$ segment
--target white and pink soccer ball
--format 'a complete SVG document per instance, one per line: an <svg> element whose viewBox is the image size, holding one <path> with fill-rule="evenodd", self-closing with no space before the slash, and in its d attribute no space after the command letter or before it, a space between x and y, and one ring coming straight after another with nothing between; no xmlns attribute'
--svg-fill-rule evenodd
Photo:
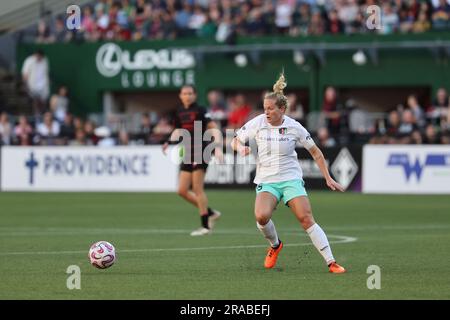
<svg viewBox="0 0 450 320"><path fill-rule="evenodd" d="M111 267L114 263L116 259L115 249L113 245L106 241L99 241L91 245L89 252L89 259L91 264L95 267L101 269L105 269Z"/></svg>

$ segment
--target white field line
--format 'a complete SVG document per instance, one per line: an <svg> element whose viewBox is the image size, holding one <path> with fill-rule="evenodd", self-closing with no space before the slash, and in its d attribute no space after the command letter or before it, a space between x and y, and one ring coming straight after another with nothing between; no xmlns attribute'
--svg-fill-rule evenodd
<svg viewBox="0 0 450 320"><path fill-rule="evenodd" d="M184 229L154 229L116 228L69 228L59 227L49 228L27 227L0 227L0 237L8 237L53 236L61 236L100 235L108 234L119 235L160 234L189 234L192 230ZM353 231L402 230L441 230L450 229L450 225L425 225L421 226L415 225L375 225L353 226L342 226L330 227L324 226L324 231ZM230 235L236 234L245 235L254 235L256 228L254 230L246 229L236 229L218 230L214 231L215 234ZM296 228L279 228L279 232L293 232L301 234L304 231L300 227Z"/></svg>
<svg viewBox="0 0 450 320"><path fill-rule="evenodd" d="M151 252L195 251L204 250L219 250L240 249L263 248L267 247L267 245L242 245L238 246L225 246L203 247L179 248L158 248L136 249L129 249L117 250L117 254L128 253ZM7 252L0 252L0 256L6 256L29 255L47 255L70 254L87 254L87 250L83 251L49 251ZM357 238L353 237L338 235L328 235L331 244L349 243L357 241ZM309 242L307 243L303 243L285 244L285 246L297 247L298 246L307 246L313 244ZM337 240L330 240L335 239Z"/></svg>

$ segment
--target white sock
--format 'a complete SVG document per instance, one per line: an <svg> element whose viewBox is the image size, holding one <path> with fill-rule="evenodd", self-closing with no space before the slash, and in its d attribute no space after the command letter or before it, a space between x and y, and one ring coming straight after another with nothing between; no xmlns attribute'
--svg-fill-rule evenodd
<svg viewBox="0 0 450 320"><path fill-rule="evenodd" d="M316 223L306 230L312 241L312 242L316 248L323 257L327 264L328 265L333 262L335 261L326 235L320 226Z"/></svg>
<svg viewBox="0 0 450 320"><path fill-rule="evenodd" d="M279 242L277 233L275 227L275 226L271 219L267 224L263 225L260 225L257 221L257 226L259 230L263 233L264 237L268 240L271 246L274 247L278 246Z"/></svg>

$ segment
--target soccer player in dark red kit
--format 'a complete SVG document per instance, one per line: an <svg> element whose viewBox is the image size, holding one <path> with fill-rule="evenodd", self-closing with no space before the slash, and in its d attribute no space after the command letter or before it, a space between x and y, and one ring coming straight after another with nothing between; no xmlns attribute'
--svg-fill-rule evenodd
<svg viewBox="0 0 450 320"><path fill-rule="evenodd" d="M208 116L205 108L197 105L197 93L194 85L184 85L180 91L179 97L182 104L177 110L174 116L174 123L175 129L167 142L163 144L163 152L166 153L169 143L178 142L182 136L183 152L182 161L180 165L178 194L187 201L198 208L201 219L201 227L191 232L191 236L201 236L211 234L214 224L221 215L219 211L211 209L208 205L208 200L204 188L204 181L206 172L211 155L208 152L210 143L207 139L203 139L205 132L210 129L211 136L214 137L214 150L215 156L220 162L223 159L222 142L221 134L216 125Z"/></svg>

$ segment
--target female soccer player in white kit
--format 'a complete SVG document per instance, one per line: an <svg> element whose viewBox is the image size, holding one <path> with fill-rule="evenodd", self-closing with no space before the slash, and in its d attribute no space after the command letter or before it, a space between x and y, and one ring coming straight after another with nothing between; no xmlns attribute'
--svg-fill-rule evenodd
<svg viewBox="0 0 450 320"><path fill-rule="evenodd" d="M330 189L344 191L343 187L330 176L324 157L321 151L315 144L307 130L298 122L284 114L288 107L288 103L283 91L286 85L283 73L273 87L273 92L266 95L264 99L264 114L255 117L238 130L236 136L231 143L232 148L244 156L248 155L251 151L250 147L244 145L247 141L255 139L257 146L258 157L255 181L256 187L255 215L258 228L269 242L270 246L264 264L265 268L274 268L278 255L283 248L283 244L278 237L275 226L271 218L274 210L281 199L285 202L296 216L300 223L327 264L331 273L344 273L345 269L337 264L332 252L326 235L320 226L314 220L302 177L302 172L295 150L297 142L301 143L310 153L320 169Z"/></svg>

